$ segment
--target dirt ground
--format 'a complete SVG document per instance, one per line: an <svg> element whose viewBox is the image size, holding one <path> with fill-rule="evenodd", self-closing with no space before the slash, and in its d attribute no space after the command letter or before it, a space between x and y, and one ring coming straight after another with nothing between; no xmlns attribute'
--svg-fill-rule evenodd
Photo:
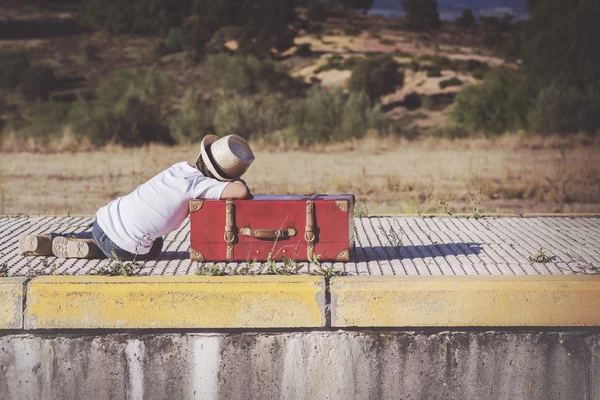
<svg viewBox="0 0 600 400"><path fill-rule="evenodd" d="M497 139L470 139L450 141L435 139L424 139L410 142L393 138L368 138L357 142L302 150L276 148L254 143L257 158L245 177L254 194L354 193L357 197L358 213L371 215L389 213L461 213L600 212L600 140L583 137L559 138L531 138L516 136L507 136ZM97 151L51 153L47 154L26 152L0 153L0 214L8 215L23 214L91 215L99 208L116 197L129 193L138 185L165 168L179 161L195 159L198 149L194 147L168 147L153 145L142 148L130 149L115 147Z"/></svg>

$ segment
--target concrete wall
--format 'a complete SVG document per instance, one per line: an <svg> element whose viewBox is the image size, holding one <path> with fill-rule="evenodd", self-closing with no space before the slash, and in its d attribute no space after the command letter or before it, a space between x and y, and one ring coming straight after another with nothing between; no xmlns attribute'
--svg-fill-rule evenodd
<svg viewBox="0 0 600 400"><path fill-rule="evenodd" d="M5 399L363 399L445 400L488 399L600 400L600 331L589 330L557 332L489 331L428 332L424 331L348 331L235 333L104 333L100 331L90 333L71 331L53 334L4 332L0 339L0 398Z"/></svg>

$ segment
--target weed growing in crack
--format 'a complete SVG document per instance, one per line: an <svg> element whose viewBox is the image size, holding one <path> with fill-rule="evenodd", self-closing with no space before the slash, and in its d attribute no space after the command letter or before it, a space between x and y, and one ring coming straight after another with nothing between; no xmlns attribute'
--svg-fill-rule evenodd
<svg viewBox="0 0 600 400"><path fill-rule="evenodd" d="M550 255L545 253L543 249L544 248L540 248L538 252L528 257L529 261L532 263L549 263L555 261L557 257L554 255Z"/></svg>
<svg viewBox="0 0 600 400"><path fill-rule="evenodd" d="M95 268L91 270L91 275L106 276L123 276L127 277L134 276L139 276L139 271L141 267L137 265L137 263L133 261L131 262L125 262L118 260L113 260L107 265L102 265Z"/></svg>
<svg viewBox="0 0 600 400"><path fill-rule="evenodd" d="M282 265L278 265L276 261L272 259L270 253L268 259L266 262L267 265L266 274L273 275L287 275L298 274L300 269L303 268L297 264L296 260L282 255Z"/></svg>
<svg viewBox="0 0 600 400"><path fill-rule="evenodd" d="M354 217L359 218L368 217L368 208L365 204L361 203L356 203L354 209Z"/></svg>
<svg viewBox="0 0 600 400"><path fill-rule="evenodd" d="M202 264L197 267L195 274L197 275L206 276L222 276L226 275L226 272L220 266L216 264L210 266L202 265Z"/></svg>
<svg viewBox="0 0 600 400"><path fill-rule="evenodd" d="M586 260L580 255L573 255L569 253L566 253L566 256L580 264L579 270L573 270L571 267L567 268L559 266L559 269L577 274L592 275L600 275L600 265L596 265Z"/></svg>
<svg viewBox="0 0 600 400"><path fill-rule="evenodd" d="M482 181L482 177L479 173L478 184L478 189L476 193L474 199L468 192L466 194L470 201L472 208L472 217L476 219L476 220L482 217Z"/></svg>
<svg viewBox="0 0 600 400"><path fill-rule="evenodd" d="M428 182L427 185L436 202L438 205L443 207L445 211L448 215L452 216L453 214L447 201L441 199L438 195L436 189L434 185Z"/></svg>
<svg viewBox="0 0 600 400"><path fill-rule="evenodd" d="M8 266L6 262L5 262L0 265L0 277L8 277L9 275L9 270Z"/></svg>
<svg viewBox="0 0 600 400"><path fill-rule="evenodd" d="M327 266L324 266L318 265L315 269L311 274L311 275L315 275L322 276L326 279L330 279L337 276L341 276L345 274L344 273L343 271L335 268L331 265Z"/></svg>

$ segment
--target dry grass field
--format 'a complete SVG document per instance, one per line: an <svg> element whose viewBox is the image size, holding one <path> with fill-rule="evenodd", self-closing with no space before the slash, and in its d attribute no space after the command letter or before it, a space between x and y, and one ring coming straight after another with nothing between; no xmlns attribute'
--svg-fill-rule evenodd
<svg viewBox="0 0 600 400"><path fill-rule="evenodd" d="M369 137L358 142L306 149L280 148L254 143L257 159L245 177L255 194L294 193L330 193L349 192L357 194L359 214L408 213L475 213L480 213L579 212L600 212L600 140L581 136L566 138L532 138L517 136L505 136L498 139L470 139L450 141L435 139L423 139L411 142L392 138ZM153 145L140 148L111 147L81 152L20 152L0 153L0 215L24 214L91 215L100 207L116 197L126 194L159 171L179 161L194 160L198 149L194 147L168 147Z"/></svg>

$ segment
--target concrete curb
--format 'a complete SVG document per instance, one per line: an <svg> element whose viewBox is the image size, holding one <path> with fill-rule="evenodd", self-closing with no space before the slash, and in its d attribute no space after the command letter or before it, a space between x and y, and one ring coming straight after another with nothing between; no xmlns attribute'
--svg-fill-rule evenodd
<svg viewBox="0 0 600 400"><path fill-rule="evenodd" d="M149 328L280 328L321 327L325 326L325 283L323 278L312 276L246 276L224 277L176 276L152 277L78 277L46 276L33 279L28 285L27 302L25 313L25 329L69 329L120 328L132 329Z"/></svg>
<svg viewBox="0 0 600 400"><path fill-rule="evenodd" d="M453 327L600 326L600 276L571 275L547 276L382 276L333 277L330 281L329 293L324 277L301 275L297 276L235 276L231 277L169 276L143 277L44 276L26 282L26 278L0 278L0 329L149 329L190 328L243 329L381 327Z"/></svg>
<svg viewBox="0 0 600 400"><path fill-rule="evenodd" d="M15 277L11 278L0 278L0 329L23 329L23 300L25 292L25 288L24 285L27 279L23 277Z"/></svg>
<svg viewBox="0 0 600 400"><path fill-rule="evenodd" d="M478 276L450 277L446 276L370 277L345 277L333 278L331 284L331 323L333 327L445 327L504 326L508 327L535 326L600 326L600 276L565 275L561 276L541 276Z"/></svg>

